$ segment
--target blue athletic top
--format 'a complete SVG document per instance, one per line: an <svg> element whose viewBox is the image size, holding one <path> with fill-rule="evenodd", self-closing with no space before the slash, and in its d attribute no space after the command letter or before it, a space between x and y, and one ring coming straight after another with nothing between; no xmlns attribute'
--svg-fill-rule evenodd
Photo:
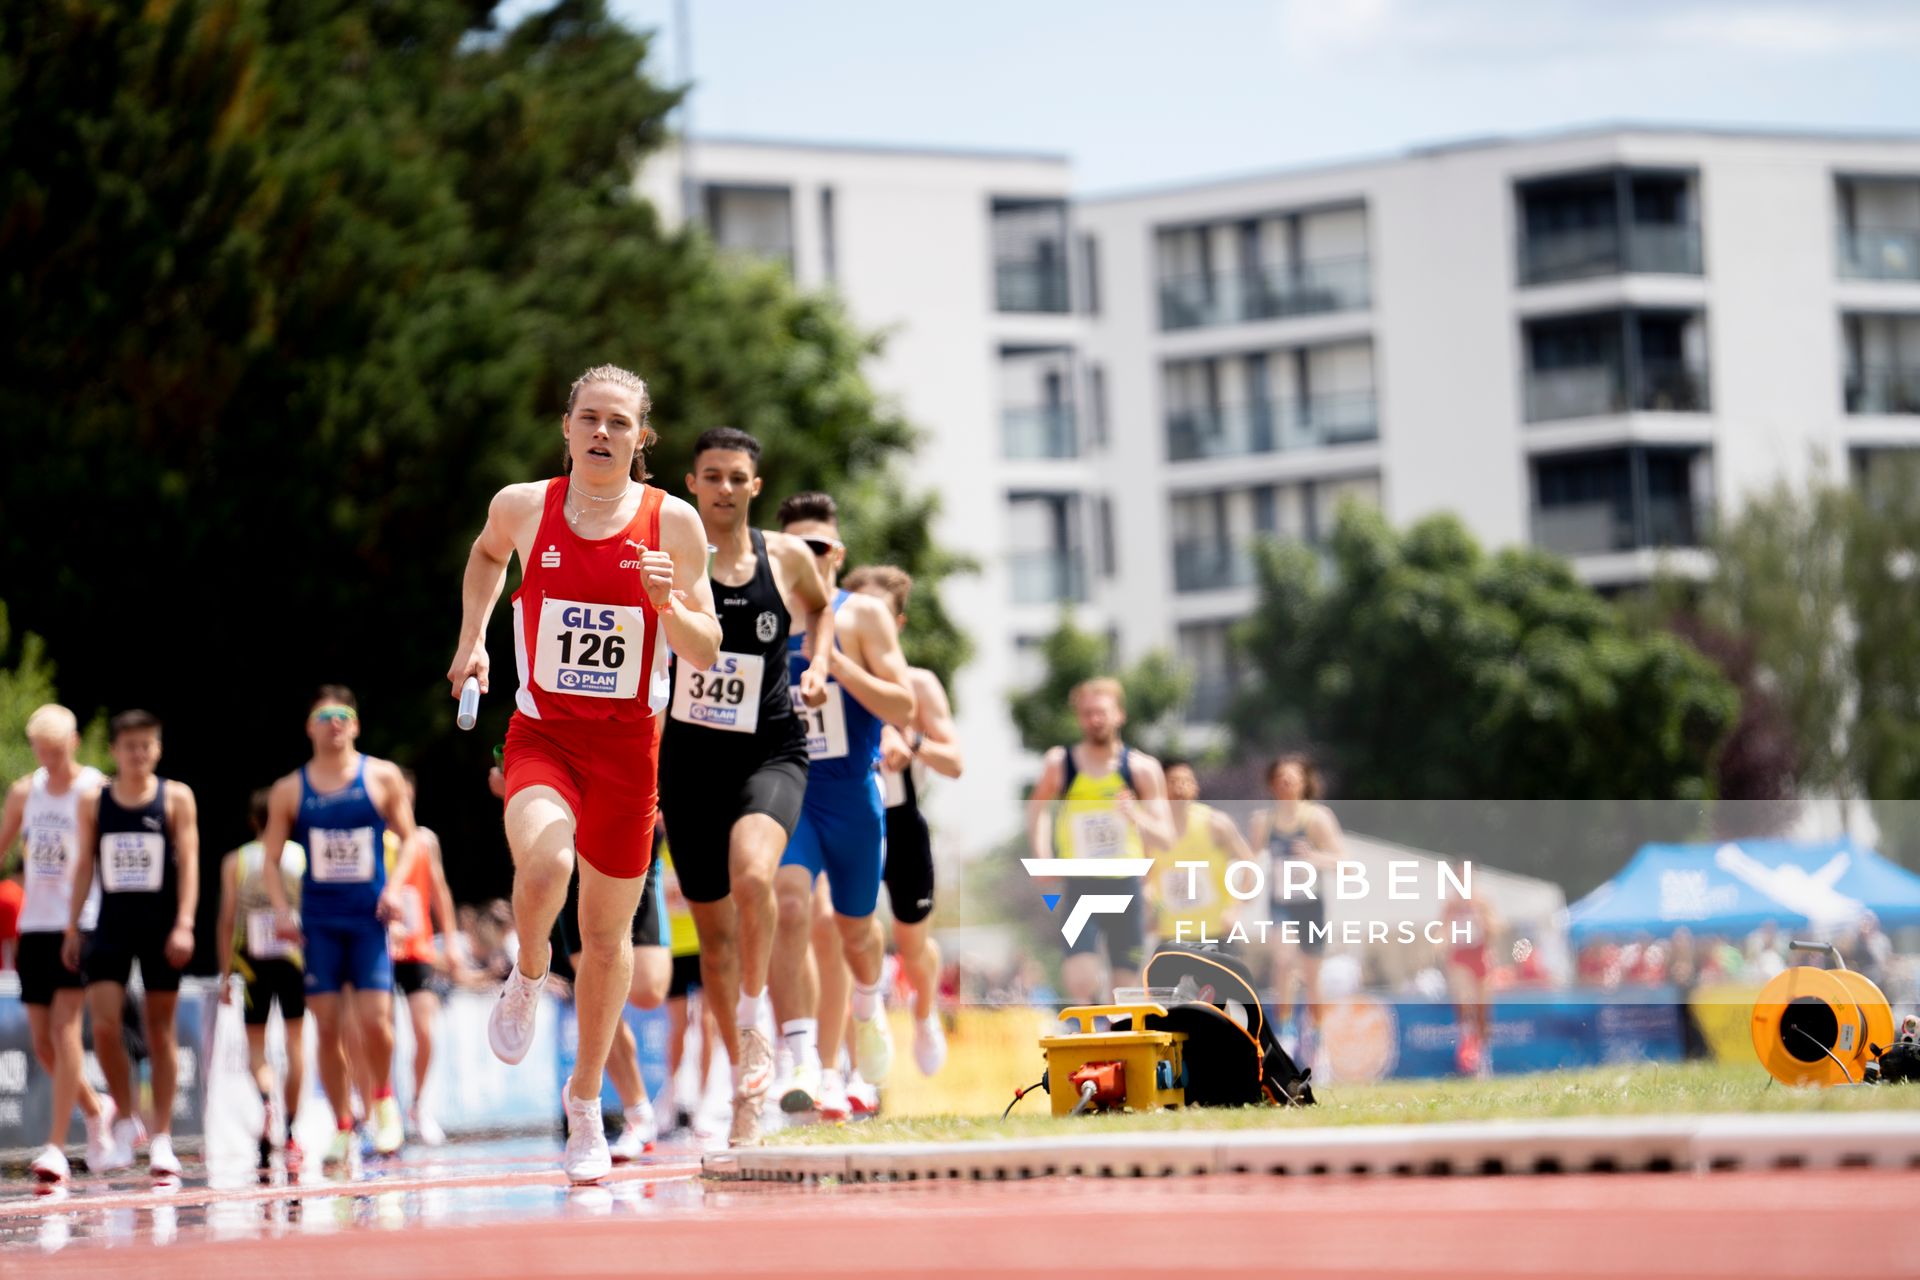
<svg viewBox="0 0 1920 1280"><path fill-rule="evenodd" d="M806 724L810 762L808 778L810 789L815 780L843 786L850 783L870 788L874 787L874 772L879 759L883 722L830 677L827 683L828 701L819 708L804 707L799 696L800 679L808 665L802 634L788 636L789 681L795 708ZM851 594L841 589L831 605L836 613Z"/></svg>
<svg viewBox="0 0 1920 1280"><path fill-rule="evenodd" d="M384 839L386 825L371 797L366 782L366 758L363 754L355 777L346 787L334 792L318 792L312 785L305 765L301 770L301 795L293 837L308 850L300 904L304 919L375 924L377 903L386 882Z"/></svg>

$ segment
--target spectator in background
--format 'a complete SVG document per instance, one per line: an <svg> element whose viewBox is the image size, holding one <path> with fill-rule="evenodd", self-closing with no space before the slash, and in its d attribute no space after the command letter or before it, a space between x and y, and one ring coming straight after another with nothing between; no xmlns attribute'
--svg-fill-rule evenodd
<svg viewBox="0 0 1920 1280"><path fill-rule="evenodd" d="M1695 1017L1691 999L1700 979L1693 937L1687 928L1679 927L1671 937L1667 976L1677 992L1675 1005L1682 1036L1683 1056L1690 1060L1709 1057L1707 1043Z"/></svg>
<svg viewBox="0 0 1920 1280"><path fill-rule="evenodd" d="M1789 966L1779 939L1777 925L1770 920L1752 932L1747 939L1745 954L1745 971L1752 980L1763 984Z"/></svg>

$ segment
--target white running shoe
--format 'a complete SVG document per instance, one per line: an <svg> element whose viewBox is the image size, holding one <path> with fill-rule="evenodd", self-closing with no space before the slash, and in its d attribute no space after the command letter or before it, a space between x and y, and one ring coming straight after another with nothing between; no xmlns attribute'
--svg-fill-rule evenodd
<svg viewBox="0 0 1920 1280"><path fill-rule="evenodd" d="M851 1109L844 1079L836 1068L822 1071L819 1090L814 1099L814 1112L822 1121L835 1122L846 1121L849 1117Z"/></svg>
<svg viewBox="0 0 1920 1280"><path fill-rule="evenodd" d="M174 1152L169 1134L161 1133L153 1136L150 1142L148 1154L149 1170L155 1177L179 1177L182 1171L180 1163Z"/></svg>
<svg viewBox="0 0 1920 1280"><path fill-rule="evenodd" d="M601 1104L598 1098L582 1100L572 1097L569 1086L563 1086L562 1099L568 1133L563 1166L570 1183L579 1184L599 1182L611 1172L613 1164L605 1134Z"/></svg>
<svg viewBox="0 0 1920 1280"><path fill-rule="evenodd" d="M856 1069L847 1079L847 1092L852 1118L857 1119L876 1115L879 1110L879 1092L877 1086L865 1080Z"/></svg>
<svg viewBox="0 0 1920 1280"><path fill-rule="evenodd" d="M131 1117L121 1116L111 1124L110 1150L106 1152L98 1171L110 1172L130 1168L134 1162L134 1149L139 1130L138 1122Z"/></svg>
<svg viewBox="0 0 1920 1280"><path fill-rule="evenodd" d="M917 1066L923 1075L932 1076L938 1073L944 1064L947 1054L947 1045L940 1016L937 1011L923 1019L916 1020L914 1038L914 1053Z"/></svg>
<svg viewBox="0 0 1920 1280"><path fill-rule="evenodd" d="M85 1157L88 1171L97 1173L109 1168L115 1148L113 1133L114 1122L117 1115L117 1105L109 1094L102 1094L98 1096L99 1109L96 1115L85 1119L86 1142Z"/></svg>
<svg viewBox="0 0 1920 1280"><path fill-rule="evenodd" d="M69 1161L63 1150L58 1145L48 1144L32 1162L31 1171L34 1177L43 1184L55 1185L69 1182L71 1171Z"/></svg>
<svg viewBox="0 0 1920 1280"><path fill-rule="evenodd" d="M435 1147L444 1145L447 1141L447 1135L429 1110L416 1104L411 1117L413 1131L418 1141L424 1146Z"/></svg>
<svg viewBox="0 0 1920 1280"><path fill-rule="evenodd" d="M545 972L538 981L527 978L516 964L502 984L497 1002L490 1014L488 1024L489 1045L497 1058L510 1065L516 1065L524 1059L533 1041L540 995L548 976Z"/></svg>
<svg viewBox="0 0 1920 1280"><path fill-rule="evenodd" d="M815 1063L797 1064L787 1081L784 1088L780 1091L779 1104L781 1110L790 1115L799 1115L814 1109L815 1100L820 1091L822 1072L820 1066Z"/></svg>
<svg viewBox="0 0 1920 1280"><path fill-rule="evenodd" d="M727 1143L734 1147L748 1147L760 1145L762 1133L762 1108L765 1098L764 1092L750 1094L743 1090L736 1092L732 1104L732 1116Z"/></svg>
<svg viewBox="0 0 1920 1280"><path fill-rule="evenodd" d="M893 1047L889 1022L883 1005L869 1018L854 1020L854 1061L859 1074L868 1081L875 1084L882 1083L890 1069L893 1057Z"/></svg>
<svg viewBox="0 0 1920 1280"><path fill-rule="evenodd" d="M611 1160L616 1164L633 1162L653 1147L659 1133L654 1109L650 1102L643 1101L626 1108L623 1113L625 1123L621 1133L610 1147Z"/></svg>
<svg viewBox="0 0 1920 1280"><path fill-rule="evenodd" d="M739 1029L740 1057L736 1095L753 1095L756 1099L763 1098L772 1083L774 1067L774 1056L767 1035L757 1027L743 1027Z"/></svg>

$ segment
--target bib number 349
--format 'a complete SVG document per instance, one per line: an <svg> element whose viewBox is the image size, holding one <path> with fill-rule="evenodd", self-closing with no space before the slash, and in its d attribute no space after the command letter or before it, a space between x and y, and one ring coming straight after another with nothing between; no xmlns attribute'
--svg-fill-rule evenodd
<svg viewBox="0 0 1920 1280"><path fill-rule="evenodd" d="M641 610L628 606L592 604L549 598L543 601L536 639L534 682L549 692L606 698L633 698L639 690L641 670L640 642L645 633L645 620Z"/></svg>

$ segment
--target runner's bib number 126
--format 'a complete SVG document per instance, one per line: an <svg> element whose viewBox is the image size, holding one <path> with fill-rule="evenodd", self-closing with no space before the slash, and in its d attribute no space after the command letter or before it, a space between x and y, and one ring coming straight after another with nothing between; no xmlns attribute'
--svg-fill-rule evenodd
<svg viewBox="0 0 1920 1280"><path fill-rule="evenodd" d="M640 687L645 616L639 607L591 604L548 597L542 603L536 642L533 676L536 685L549 692L608 698L634 698Z"/></svg>

